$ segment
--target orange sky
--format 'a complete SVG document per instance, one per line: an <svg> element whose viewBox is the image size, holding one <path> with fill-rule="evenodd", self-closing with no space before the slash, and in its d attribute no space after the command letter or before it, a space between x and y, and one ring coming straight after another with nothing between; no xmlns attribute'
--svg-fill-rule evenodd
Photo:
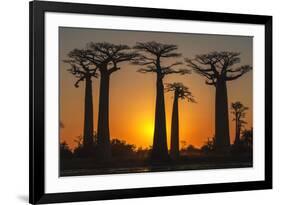
<svg viewBox="0 0 281 205"><path fill-rule="evenodd" d="M171 59L170 63L175 60L182 61L184 57L192 57L197 54L207 53L213 51L234 51L241 52L241 64L247 64L252 65L252 37L189 34L150 32L126 31L69 28L60 28L59 36L60 41L60 120L65 125L60 131L60 141L66 141L73 149L75 137L83 134L84 90L85 92L84 82L80 83L79 89L74 87L75 78L67 71L68 65L61 61L67 58L67 53L74 48L83 48L89 41L98 42L107 42L132 46L138 41L142 42L154 40L163 43L170 43L178 45L179 49L178 52L182 53L183 57L175 59ZM134 144L138 146L147 147L152 145L153 135L155 100L156 89L155 85L156 81L156 75L152 73L143 74L136 72L139 66L134 65L127 63L121 63L121 70L112 74L110 84L110 111L109 118L111 138L118 138ZM187 145L192 144L199 147L210 137L214 136L214 107L215 87L204 84L205 80L202 76L194 74L181 76L176 74L167 76L164 80L164 83L177 82L181 82L190 88L197 101L196 105L183 100L179 100L180 141L186 141ZM237 80L228 82L228 93L229 107L231 102L240 101L250 108L246 115L247 128L252 127L252 106L253 102L252 95L253 86L252 75L252 71L246 74ZM169 145L170 139L171 114L173 101L172 93L165 93L167 133ZM99 79L93 79L94 128L96 131L97 123L99 86ZM234 141L234 123L230 112L230 129L231 141Z"/></svg>

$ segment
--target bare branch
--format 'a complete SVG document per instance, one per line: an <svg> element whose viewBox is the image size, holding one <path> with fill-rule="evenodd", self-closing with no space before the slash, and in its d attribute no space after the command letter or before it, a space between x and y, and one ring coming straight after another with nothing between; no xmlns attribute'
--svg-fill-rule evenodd
<svg viewBox="0 0 281 205"><path fill-rule="evenodd" d="M83 76L77 80L74 85L77 89L79 87L79 83L82 81L85 81L83 80L87 77Z"/></svg>
<svg viewBox="0 0 281 205"><path fill-rule="evenodd" d="M240 77L251 70L252 70L252 67L248 65L243 65L245 66L242 66L238 68L231 70L227 71L234 74L228 75L227 74L225 78L227 81L231 81L236 79Z"/></svg>
<svg viewBox="0 0 281 205"><path fill-rule="evenodd" d="M138 72L142 73L153 72L157 72L157 70L155 66L147 66L147 68L142 68L138 69Z"/></svg>

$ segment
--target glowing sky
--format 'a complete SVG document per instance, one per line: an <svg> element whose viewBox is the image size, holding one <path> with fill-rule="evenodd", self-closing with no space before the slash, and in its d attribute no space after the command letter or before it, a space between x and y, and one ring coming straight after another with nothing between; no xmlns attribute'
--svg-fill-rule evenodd
<svg viewBox="0 0 281 205"><path fill-rule="evenodd" d="M153 32L126 31L116 30L106 30L75 28L59 28L60 80L60 121L64 123L64 128L60 128L60 141L66 141L73 149L75 137L83 134L84 90L85 92L84 82L80 83L79 89L74 87L75 78L66 69L70 66L61 61L67 58L67 53L75 48L84 48L88 42L108 42L118 44L125 44L132 46L137 42L156 41L162 43L176 44L179 48L177 52L182 53L182 57L169 60L169 63L176 61L182 61L186 57L192 58L194 55L207 53L213 51L230 51L241 52L241 63L236 65L237 66L244 64L252 65L252 37L238 36L211 35ZM129 63L121 63L121 70L112 74L110 84L110 111L109 118L111 138L118 138L134 144L138 146L147 147L152 145L153 135L155 101L156 89L156 75L152 73L142 74L135 71L140 67ZM179 105L180 141L186 141L187 145L192 144L199 147L210 137L214 136L214 118L215 88L205 84L205 79L194 72L190 75L181 76L177 74L170 75L164 78L164 83L177 82L181 82L190 88L197 101L195 104L180 100ZM240 101L249 108L246 115L247 124L246 129L252 127L253 81L253 71L251 71L235 81L228 82L228 96L229 108L232 101ZM169 145L170 139L171 114L173 101L172 93L165 93L167 133ZM99 85L99 79L93 79L94 129L96 130L97 124ZM231 113L229 115L231 141L234 141L235 127Z"/></svg>

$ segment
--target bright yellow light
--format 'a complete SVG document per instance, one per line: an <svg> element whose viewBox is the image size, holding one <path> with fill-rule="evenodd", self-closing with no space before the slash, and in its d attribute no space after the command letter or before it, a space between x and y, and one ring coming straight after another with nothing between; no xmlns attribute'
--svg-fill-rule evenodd
<svg viewBox="0 0 281 205"><path fill-rule="evenodd" d="M154 130L154 126L152 122L148 121L147 122L146 121L142 127L143 131L142 129L142 133L143 133L145 137L150 138L154 137L153 136Z"/></svg>

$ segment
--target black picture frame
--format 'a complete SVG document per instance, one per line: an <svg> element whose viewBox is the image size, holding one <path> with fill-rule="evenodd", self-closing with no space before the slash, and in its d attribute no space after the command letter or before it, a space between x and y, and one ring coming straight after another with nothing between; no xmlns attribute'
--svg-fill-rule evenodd
<svg viewBox="0 0 281 205"><path fill-rule="evenodd" d="M29 203L36 204L99 200L161 196L191 194L222 192L251 190L272 189L272 16L253 15L222 13L192 11L161 9L128 7L70 3L34 1L30 3L30 60L30 120L30 143L29 188ZM261 181L255 181L231 183L208 184L143 188L128 189L101 191L93 191L62 193L54 193L50 194L45 192L45 188L44 139L45 99L44 60L44 16L45 12L79 13L84 14L95 14L115 16L147 17L152 18L194 20L200 21L238 23L257 24L265 26L265 111L265 180Z"/></svg>

